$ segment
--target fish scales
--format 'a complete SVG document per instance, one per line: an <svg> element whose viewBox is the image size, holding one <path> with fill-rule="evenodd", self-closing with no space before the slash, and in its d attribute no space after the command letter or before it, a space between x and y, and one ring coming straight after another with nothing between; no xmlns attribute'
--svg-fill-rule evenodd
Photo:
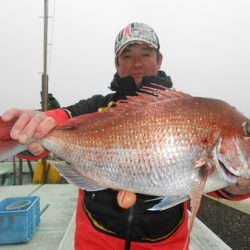
<svg viewBox="0 0 250 250"><path fill-rule="evenodd" d="M200 156L211 159L213 148L218 139L215 135L219 132L218 122L226 122L226 127L234 120L227 114L232 113L230 106L221 101L202 98L189 97L173 99L145 104L132 110L108 114L102 121L97 115L86 127L84 123L78 129L56 130L43 142L45 147L70 162L83 176L89 176L103 187L110 187L148 194L161 195L182 193L187 190L187 186L191 186L199 180L199 170L193 166Z"/></svg>
<svg viewBox="0 0 250 250"><path fill-rule="evenodd" d="M89 114L70 119L54 130L41 140L42 145L54 154L65 160L66 164L53 163L65 178L70 182L88 191L96 191L109 188L156 196L160 203L154 203L150 211L160 211L174 206L190 199L191 213L189 220L189 231L184 248L187 249L191 231L201 200L202 194L220 189L237 183L237 177L250 178L250 120L230 105L220 100L191 96L171 89L161 90L146 88L147 95L139 93L134 97L128 97L128 103L120 102L116 103L116 107L104 112ZM25 149L28 145L21 145L10 138L10 131L15 121L4 123L0 118L0 161L18 153ZM120 204L120 192L117 197L118 204Z"/></svg>
<svg viewBox="0 0 250 250"><path fill-rule="evenodd" d="M161 90L147 88L145 91L152 95L139 93L134 97L128 97L128 101L117 102L115 107L107 111L79 116L64 122L40 141L44 147L68 163L63 165L55 163L55 165L68 181L86 190L93 191L109 188L166 197L151 209L156 210L165 209L191 198L191 204L198 204L202 193L213 191L236 183L238 176L250 178L250 120L226 102L215 99L200 97L194 97L171 89ZM18 153L25 149L28 145L21 145L11 139L9 133L15 121L5 123L0 119L0 161ZM196 205L191 217L194 218L198 206ZM169 202L168 197L172 197Z"/></svg>

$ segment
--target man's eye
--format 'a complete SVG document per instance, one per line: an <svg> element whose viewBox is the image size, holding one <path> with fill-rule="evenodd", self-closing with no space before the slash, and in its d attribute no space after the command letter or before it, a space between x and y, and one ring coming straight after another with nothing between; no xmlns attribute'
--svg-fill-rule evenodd
<svg viewBox="0 0 250 250"><path fill-rule="evenodd" d="M132 57L129 55L123 55L122 58L124 59L128 59Z"/></svg>

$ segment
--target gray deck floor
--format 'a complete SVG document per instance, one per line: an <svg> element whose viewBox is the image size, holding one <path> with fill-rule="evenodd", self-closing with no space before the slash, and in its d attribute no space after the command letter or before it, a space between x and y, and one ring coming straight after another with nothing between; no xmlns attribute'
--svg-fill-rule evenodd
<svg viewBox="0 0 250 250"><path fill-rule="evenodd" d="M36 195L40 196L41 207L41 211L45 210L41 215L41 222L37 230L32 238L28 243L8 245L0 245L0 249L13 250L27 250L25 249L34 250L74 250L74 244L75 215L76 201L78 194L78 189L70 184L65 184L51 185L32 185L12 186L0 187L0 200L7 197L23 196ZM196 219L191 235L191 243L190 250L227 250L231 249L219 238L200 221Z"/></svg>

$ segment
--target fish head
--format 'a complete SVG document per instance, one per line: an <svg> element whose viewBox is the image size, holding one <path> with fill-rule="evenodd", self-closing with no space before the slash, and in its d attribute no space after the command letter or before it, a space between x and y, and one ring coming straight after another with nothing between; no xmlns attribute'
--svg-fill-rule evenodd
<svg viewBox="0 0 250 250"><path fill-rule="evenodd" d="M240 177L250 178L250 122L247 118L240 123L237 123L237 127L235 126L228 129L222 132L218 148L217 154L221 169L224 168L224 170L228 176L231 175L231 176Z"/></svg>

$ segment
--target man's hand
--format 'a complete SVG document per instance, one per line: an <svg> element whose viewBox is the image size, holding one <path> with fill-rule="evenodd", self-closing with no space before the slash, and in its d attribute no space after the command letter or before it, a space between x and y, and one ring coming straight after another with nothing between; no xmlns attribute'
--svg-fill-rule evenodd
<svg viewBox="0 0 250 250"><path fill-rule="evenodd" d="M242 177L238 177L238 180L237 184L229 186L223 189L224 190L229 193L237 195L243 195L250 194L250 179L247 179Z"/></svg>
<svg viewBox="0 0 250 250"><path fill-rule="evenodd" d="M2 116L2 121L9 121L16 118L17 119L10 133L11 138L18 141L22 144L28 144L28 149L33 155L37 155L41 154L45 150L42 145L36 142L31 142L32 139L40 139L56 126L56 123L54 119L48 116L43 112L31 110L12 109L5 112Z"/></svg>

